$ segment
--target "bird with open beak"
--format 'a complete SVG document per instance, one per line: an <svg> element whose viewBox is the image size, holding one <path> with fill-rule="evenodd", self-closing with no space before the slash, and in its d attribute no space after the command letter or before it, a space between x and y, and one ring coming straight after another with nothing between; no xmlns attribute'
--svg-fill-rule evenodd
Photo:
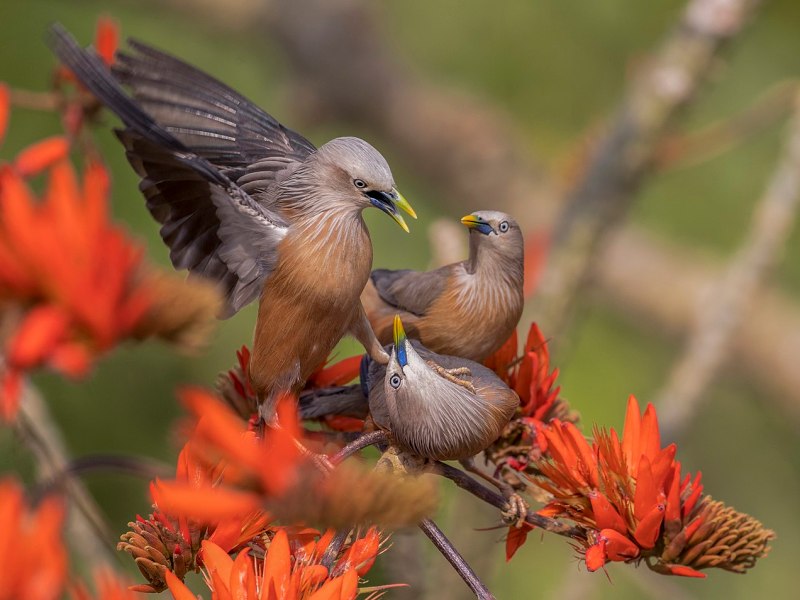
<svg viewBox="0 0 800 600"><path fill-rule="evenodd" d="M461 222L469 229L469 259L426 272L378 269L373 271L361 298L371 324L382 344L391 343L393 318L398 313L401 317L410 337L418 339L433 352L482 361L498 349L513 332L521 316L524 302L523 291L523 264L524 258L523 237L519 226L509 215L496 211L477 211L462 218ZM469 329L469 335L464 335L465 327Z"/></svg>
<svg viewBox="0 0 800 600"><path fill-rule="evenodd" d="M116 131L140 180L140 187L152 216L158 221L174 267L217 282L226 299L225 318L256 299L260 299L250 367L251 381L262 403L261 414L270 419L275 401L281 391L297 391L345 334L355 335L375 361L386 363L389 358L372 331L359 299L371 269L372 245L361 212L372 205L391 216L407 232L400 208L416 219L413 209L396 189L390 168L379 152L363 140L352 137L337 138L318 148L228 87L203 72L154 48L131 41L132 53L117 53L113 70L109 70L94 51L82 49L62 27L52 27L50 41L55 53L87 89L122 120L126 128ZM122 83L132 89L132 98L122 89Z"/></svg>

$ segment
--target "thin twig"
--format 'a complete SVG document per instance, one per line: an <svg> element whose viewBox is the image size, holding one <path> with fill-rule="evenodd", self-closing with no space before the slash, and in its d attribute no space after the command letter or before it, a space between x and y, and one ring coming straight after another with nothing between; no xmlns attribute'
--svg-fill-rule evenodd
<svg viewBox="0 0 800 600"><path fill-rule="evenodd" d="M117 473L123 472L148 479L167 478L173 474L174 469L162 462L153 459L136 456L112 455L88 455L70 460L63 470L54 474L49 480L42 481L36 491L34 496L41 496L63 486L68 478L79 476L92 472L101 471L111 471Z"/></svg>
<svg viewBox="0 0 800 600"><path fill-rule="evenodd" d="M688 341L685 351L674 366L664 389L658 397L660 409L660 422L666 435L672 439L682 431L698 407L708 386L721 365L729 354L732 340L754 297L768 273L775 264L791 231L800 200L800 95L796 99L795 114L791 122L784 152L756 208L748 234L713 293L703 305L697 329Z"/></svg>
<svg viewBox="0 0 800 600"><path fill-rule="evenodd" d="M554 229L548 262L532 305L533 316L550 333L557 336L565 326L593 265L598 249L610 231L620 222L631 206L643 178L652 167L655 152L663 134L680 110L688 104L699 88L719 52L749 21L759 0L690 0L677 23L647 66L632 80L604 138L598 143L589 159L585 173L567 199L567 204Z"/></svg>
<svg viewBox="0 0 800 600"><path fill-rule="evenodd" d="M419 523L420 529L425 533L436 547L465 581L478 599L483 600L494 600L494 596L482 582L463 558L433 521L429 519L425 519Z"/></svg>
<svg viewBox="0 0 800 600"><path fill-rule="evenodd" d="M72 510L68 511L67 524L68 533L72 542L71 547L80 554L87 565L110 565L115 554L113 546L113 537L98 506L87 489L79 479L65 474L70 464L69 456L59 428L53 419L46 404L38 393L30 384L26 384L22 392L19 412L14 427L20 437L30 450L36 461L40 479L46 481L63 476L63 490L69 499Z"/></svg>
<svg viewBox="0 0 800 600"><path fill-rule="evenodd" d="M330 571L350 533L350 529L340 529L337 532L320 559L320 564Z"/></svg>
<svg viewBox="0 0 800 600"><path fill-rule="evenodd" d="M462 471L437 460L430 472L443 476L451 480L459 487L469 492L478 498L502 510L507 506L507 500L500 494L483 485ZM555 534L575 539L582 539L586 536L582 529L564 524L557 520L543 516L529 510L524 521L530 524Z"/></svg>
<svg viewBox="0 0 800 600"><path fill-rule="evenodd" d="M349 443L329 458L330 463L335 466L347 458L361 450L369 446L388 443L387 434L383 431L379 430L373 432L367 433Z"/></svg>

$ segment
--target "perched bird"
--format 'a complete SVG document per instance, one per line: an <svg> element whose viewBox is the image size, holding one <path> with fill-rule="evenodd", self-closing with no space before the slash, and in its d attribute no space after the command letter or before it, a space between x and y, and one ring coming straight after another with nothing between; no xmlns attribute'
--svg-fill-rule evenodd
<svg viewBox="0 0 800 600"><path fill-rule="evenodd" d="M478 211L462 218L461 222L469 228L469 259L426 272L407 270L374 270L361 298L371 324L382 344L391 343L393 317L399 314L410 336L421 341L426 348L438 353L482 361L499 348L514 331L523 310L523 238L518 224L507 214L495 211ZM465 325L469 330L469 335L464 334Z"/></svg>
<svg viewBox="0 0 800 600"><path fill-rule="evenodd" d="M466 460L485 449L497 439L519 405L519 397L493 371L481 365L462 358L441 355L427 350L420 343L407 338L400 317L396 316L393 322L394 345L388 365L384 366L373 362L368 371L370 415L377 426L387 430L395 444L402 449L428 459L439 460Z"/></svg>
<svg viewBox="0 0 800 600"><path fill-rule="evenodd" d="M512 523L526 515L527 507L524 501L508 484L484 473L475 467L473 457L488 447L500 436L519 405L519 397L493 371L475 362L462 358L437 354L425 348L419 341L407 339L400 317L395 317L393 324L393 344L389 365L382 365L365 357L362 363L360 384L321 390L308 390L300 395L300 414L303 419L319 419L333 414L363 418L369 415L376 426L386 432L391 443L401 451L425 460L457 460L469 471L496 486L508 500L508 507L502 514Z"/></svg>
<svg viewBox="0 0 800 600"><path fill-rule="evenodd" d="M161 236L169 248L173 266L218 282L227 302L225 318L259 297L259 307L250 366L251 381L262 402L261 414L269 418L278 392L297 390L345 334L353 334L377 362L388 362L388 356L376 339L358 298L371 273L372 243L361 214L364 207L377 206L408 232L398 207L416 218L413 209L396 189L390 168L379 152L363 140L352 137L337 138L316 149L305 137L288 129L232 89L190 65L139 42L131 42L132 54L118 53L111 72L93 51L82 49L62 27L51 28L51 45L58 57L99 100L119 116L126 127L116 133L126 149L128 160L141 178L140 187L152 215L161 225ZM132 89L132 97L123 91L121 83Z"/></svg>

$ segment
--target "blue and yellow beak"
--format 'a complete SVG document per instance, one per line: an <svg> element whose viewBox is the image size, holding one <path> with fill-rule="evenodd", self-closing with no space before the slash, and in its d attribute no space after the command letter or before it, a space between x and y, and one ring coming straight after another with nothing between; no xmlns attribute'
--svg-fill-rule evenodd
<svg viewBox="0 0 800 600"><path fill-rule="evenodd" d="M408 364L406 346L407 337L405 332L399 315L394 316L393 329L393 339L398 363L402 369L404 367Z"/></svg>
<svg viewBox="0 0 800 600"><path fill-rule="evenodd" d="M397 209L400 208L413 218L416 219L417 215L409 203L394 187L390 192L373 190L366 192L372 205L391 216L396 223L407 232L409 232L409 228Z"/></svg>
<svg viewBox="0 0 800 600"><path fill-rule="evenodd" d="M474 229L483 234L487 235L493 232L492 226L486 221L477 215L471 214L461 217L461 223L470 229Z"/></svg>

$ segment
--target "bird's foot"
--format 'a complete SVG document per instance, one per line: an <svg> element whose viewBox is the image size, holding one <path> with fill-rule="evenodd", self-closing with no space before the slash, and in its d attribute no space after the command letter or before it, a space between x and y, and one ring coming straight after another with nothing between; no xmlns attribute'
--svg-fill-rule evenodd
<svg viewBox="0 0 800 600"><path fill-rule="evenodd" d="M390 357L388 353L382 347L378 347L369 353L371 359L382 365L386 365L389 363Z"/></svg>
<svg viewBox="0 0 800 600"><path fill-rule="evenodd" d="M468 390L474 394L475 393L475 389L472 383L464 379L460 379L459 376L471 376L471 370L467 367L462 367L451 369L446 369L432 361L427 361L428 365L443 378Z"/></svg>
<svg viewBox="0 0 800 600"><path fill-rule="evenodd" d="M505 508L501 513L504 523L519 528L525 523L529 506L525 500L517 493L514 492L507 496L507 504Z"/></svg>

